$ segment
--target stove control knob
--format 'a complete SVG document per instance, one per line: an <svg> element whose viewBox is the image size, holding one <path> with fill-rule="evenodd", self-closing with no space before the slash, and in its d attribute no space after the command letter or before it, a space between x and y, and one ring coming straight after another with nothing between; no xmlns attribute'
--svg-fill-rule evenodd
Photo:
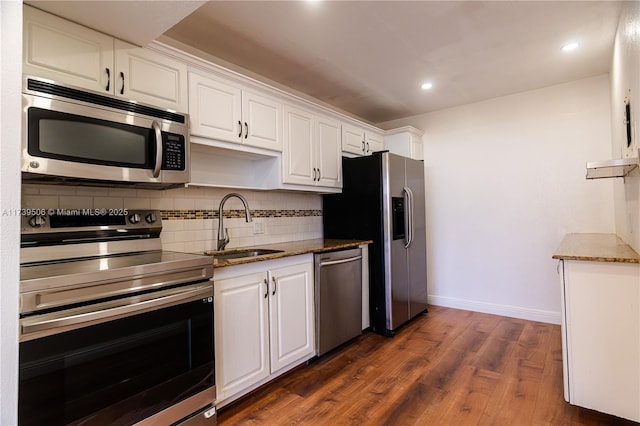
<svg viewBox="0 0 640 426"><path fill-rule="evenodd" d="M129 221L133 224L136 224L140 222L141 218L139 214L137 212L129 217Z"/></svg>
<svg viewBox="0 0 640 426"><path fill-rule="evenodd" d="M154 213L150 213L145 216L145 221L150 224L154 223L157 219L156 215Z"/></svg>
<svg viewBox="0 0 640 426"><path fill-rule="evenodd" d="M35 215L30 218L28 222L30 226L35 228L39 228L44 225L45 225L46 221L45 217L40 215Z"/></svg>

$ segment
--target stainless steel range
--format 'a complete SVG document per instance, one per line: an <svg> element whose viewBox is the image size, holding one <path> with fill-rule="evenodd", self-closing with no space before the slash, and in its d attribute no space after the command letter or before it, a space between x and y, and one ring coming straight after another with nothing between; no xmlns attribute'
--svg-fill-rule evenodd
<svg viewBox="0 0 640 426"><path fill-rule="evenodd" d="M59 210L50 212L33 211L34 215L23 216L20 279L19 425L47 425L216 424L214 366L212 264L210 257L161 250L160 235L162 224L159 211L93 210Z"/></svg>

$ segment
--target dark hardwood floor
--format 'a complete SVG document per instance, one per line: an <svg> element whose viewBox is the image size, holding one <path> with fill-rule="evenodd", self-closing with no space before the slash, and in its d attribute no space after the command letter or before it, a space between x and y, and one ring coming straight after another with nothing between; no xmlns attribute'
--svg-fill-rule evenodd
<svg viewBox="0 0 640 426"><path fill-rule="evenodd" d="M433 306L428 313L417 318L404 327L391 339L367 332L350 344L285 375L219 411L219 425L535 425L638 425L633 422L570 405L563 398L561 337L560 326L486 314Z"/></svg>

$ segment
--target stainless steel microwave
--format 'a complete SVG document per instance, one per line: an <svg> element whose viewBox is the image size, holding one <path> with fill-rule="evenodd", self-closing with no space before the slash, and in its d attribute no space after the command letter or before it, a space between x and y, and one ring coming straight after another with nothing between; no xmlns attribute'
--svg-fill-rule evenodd
<svg viewBox="0 0 640 426"><path fill-rule="evenodd" d="M162 188L180 186L189 182L190 174L188 115L149 106L121 98L88 92L48 80L25 76L23 90L23 126L22 163L23 181L28 182L55 183L64 182L94 185L119 185Z"/></svg>

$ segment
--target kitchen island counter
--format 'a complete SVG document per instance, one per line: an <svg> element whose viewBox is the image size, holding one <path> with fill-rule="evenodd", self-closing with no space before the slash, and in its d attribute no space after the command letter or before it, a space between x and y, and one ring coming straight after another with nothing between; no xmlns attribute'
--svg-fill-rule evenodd
<svg viewBox="0 0 640 426"><path fill-rule="evenodd" d="M209 251L205 254L213 256L213 266L216 268L250 263L281 258L298 255L313 253L319 253L358 247L362 245L372 244L372 240L319 239L303 240L271 244L247 247L232 248L221 252L215 251ZM215 255L245 249L253 249L280 250L280 252L267 254L258 256L229 259L218 259Z"/></svg>
<svg viewBox="0 0 640 426"><path fill-rule="evenodd" d="M614 234L568 234L552 258L559 259L562 348L564 391L565 400L571 404L635 421L640 421L640 365L638 361L640 357L640 255Z"/></svg>
<svg viewBox="0 0 640 426"><path fill-rule="evenodd" d="M605 262L640 263L640 255L636 252L619 237L614 234L578 233L580 234L567 234L554 254L552 259L575 260Z"/></svg>

